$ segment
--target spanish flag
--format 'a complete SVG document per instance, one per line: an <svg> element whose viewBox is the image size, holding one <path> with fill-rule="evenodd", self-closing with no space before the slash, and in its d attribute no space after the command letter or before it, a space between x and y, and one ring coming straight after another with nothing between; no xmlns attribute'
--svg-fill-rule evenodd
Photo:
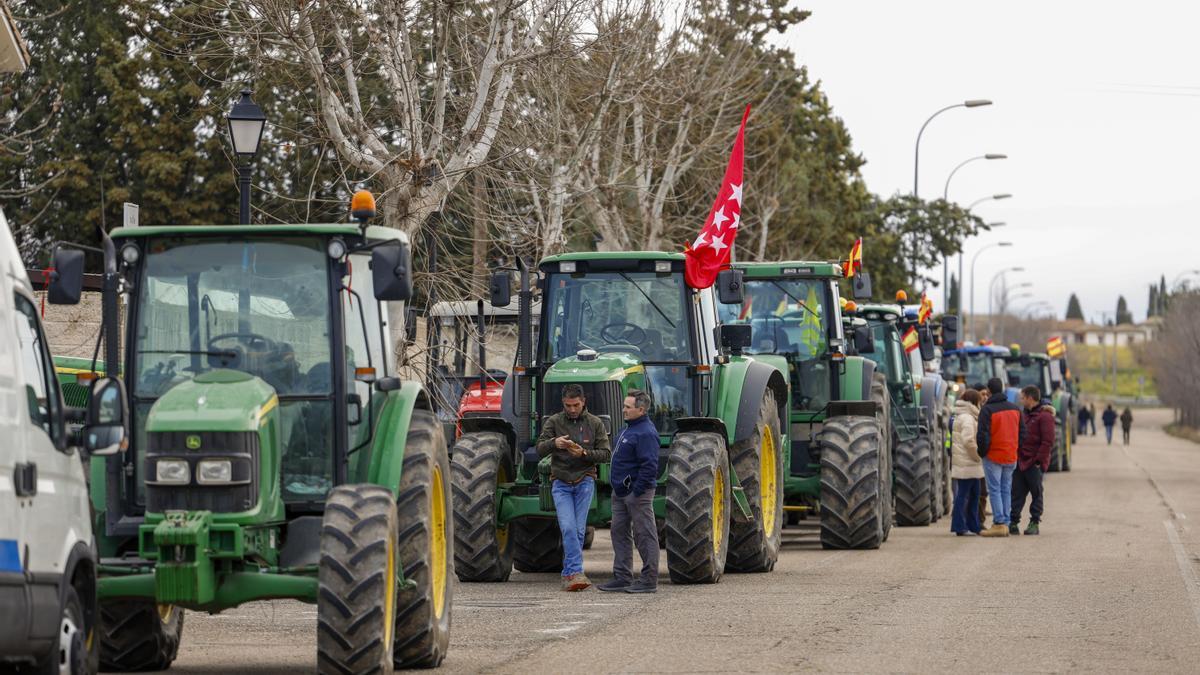
<svg viewBox="0 0 1200 675"><path fill-rule="evenodd" d="M922 294L921 303L918 312L918 323L924 325L931 316L933 311L933 305L932 300L928 298L925 294Z"/></svg>
<svg viewBox="0 0 1200 675"><path fill-rule="evenodd" d="M850 251L848 260L845 267L845 276L852 279L856 273L861 271L862 265L862 238L860 237L855 242Z"/></svg>
<svg viewBox="0 0 1200 675"><path fill-rule="evenodd" d="M916 327L910 326L908 330L902 335L902 343L906 353L910 353L919 347L919 341Z"/></svg>
<svg viewBox="0 0 1200 675"><path fill-rule="evenodd" d="M1066 344L1061 336L1054 336L1047 341L1046 348L1047 354L1052 358L1057 358L1063 356L1066 351Z"/></svg>

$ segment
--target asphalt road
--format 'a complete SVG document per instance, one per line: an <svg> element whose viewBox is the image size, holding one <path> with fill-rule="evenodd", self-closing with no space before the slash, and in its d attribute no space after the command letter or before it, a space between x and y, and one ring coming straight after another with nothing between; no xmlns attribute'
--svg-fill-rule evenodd
<svg viewBox="0 0 1200 675"><path fill-rule="evenodd" d="M772 574L728 575L717 585L694 587L663 585L655 596L608 595L593 591L568 595L557 590L557 575L514 574L508 584L459 584L454 604L452 645L442 672L571 672L888 671L1097 671L1198 672L1200 661L1200 446L1159 432L1167 412L1138 412L1132 446L1104 445L1103 436L1080 439L1071 474L1049 474L1042 536L990 540L950 535L947 520L927 528L898 528L880 551L822 551L811 526L785 530L786 549ZM292 602L257 603L216 617L188 613L182 650L172 673L295 673L315 669L315 607ZM609 577L611 548L603 530L586 557L587 573L596 581Z"/></svg>

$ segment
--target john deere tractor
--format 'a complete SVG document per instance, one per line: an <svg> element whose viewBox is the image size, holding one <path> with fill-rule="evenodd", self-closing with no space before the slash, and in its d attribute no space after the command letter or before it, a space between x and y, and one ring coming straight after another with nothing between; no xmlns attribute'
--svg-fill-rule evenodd
<svg viewBox="0 0 1200 675"><path fill-rule="evenodd" d="M865 354L885 377L890 406L890 436L895 498L895 517L897 525L908 526L928 525L947 512L948 458L943 449L943 418L931 414L942 406L937 402L922 399L924 384L923 362L935 359L933 337L929 327L903 315L902 307L894 304L868 304L858 306L852 316L865 320L873 338L873 350Z"/></svg>
<svg viewBox="0 0 1200 675"><path fill-rule="evenodd" d="M494 417L463 417L462 434L452 449L456 571L462 581L507 581L513 566L524 572L559 572L563 556L552 498L548 459L539 459L534 444L546 416L559 411L564 385L580 384L585 392L588 410L604 420L612 437L622 428L622 402L630 388L645 390L652 397L651 417L660 435L659 478L653 507L662 521L669 575L674 583L718 582L724 571L770 571L778 556L783 515L782 482L789 437L781 422L787 413L788 383L776 369L741 355L749 340L749 326L717 326L717 300L741 302L739 273L724 271L714 289L695 290L685 283L683 255L657 252L573 253L546 258L538 265L541 315L536 346L531 335L533 289L530 270L520 263L518 360L505 385L502 411ZM596 496L587 521L601 526L612 519L609 465L599 466ZM510 271L493 276L491 304L500 308L510 303Z"/></svg>
<svg viewBox="0 0 1200 675"><path fill-rule="evenodd" d="M724 325L750 325L752 338L746 353L786 375L791 393L786 419L790 427L791 448L784 461L784 497L789 519L798 520L813 511L819 515L822 545L827 548L876 548L887 538L891 525L891 458L887 447L889 403L884 376L872 361L859 355L846 356L846 335L854 339L854 331L843 331L838 283L843 271L836 262L798 262L735 264L745 275L745 299L741 305L719 305L719 316ZM870 338L861 330L858 339ZM865 342L860 350L870 351Z"/></svg>
<svg viewBox="0 0 1200 675"><path fill-rule="evenodd" d="M1070 432L1073 422L1073 401L1070 393L1062 386L1063 378L1054 378L1054 369L1061 367L1063 361L1050 359L1047 354L1022 352L1018 345L1012 345L1010 357L1005 358L1009 399L1015 402L1021 388L1030 385L1037 386L1045 399L1049 400L1055 410L1056 438L1051 457L1050 471L1070 471L1072 446Z"/></svg>
<svg viewBox="0 0 1200 675"><path fill-rule="evenodd" d="M396 378L387 319L412 294L408 240L395 230L365 225L374 208L356 197L358 224L219 226L156 226L118 229L103 237L104 303L115 310L119 293L127 297L123 342L114 322L106 322L105 363L129 393L127 413L132 431L122 452L90 464L100 568L100 650L103 669L126 671L166 669L177 654L186 609L215 613L259 599L292 598L316 604L318 665L322 672L363 673L440 664L448 647L453 569L450 466L442 431L421 385ZM82 282L84 248L59 245L49 294L52 302L78 303Z"/></svg>
<svg viewBox="0 0 1200 675"><path fill-rule="evenodd" d="M1006 360L1012 354L1008 348L992 345L977 345L967 344L945 352L942 356L941 367L943 378L951 383L951 388L957 395L966 387L977 389L986 388L988 381L992 378L1000 379L1002 383L1007 383Z"/></svg>

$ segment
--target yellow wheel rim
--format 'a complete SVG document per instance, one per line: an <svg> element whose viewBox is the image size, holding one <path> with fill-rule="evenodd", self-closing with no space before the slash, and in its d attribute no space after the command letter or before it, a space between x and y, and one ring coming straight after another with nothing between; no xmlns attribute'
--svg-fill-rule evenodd
<svg viewBox="0 0 1200 675"><path fill-rule="evenodd" d="M442 473L439 466L435 465L432 473L431 498L432 533L431 550L431 572L434 614L439 620L443 615L445 608L447 581L447 554L445 493Z"/></svg>
<svg viewBox="0 0 1200 675"><path fill-rule="evenodd" d="M499 548L502 552L507 549L509 536L509 531L507 523L502 525L497 522L496 531L496 537ZM509 482L506 470L501 466L497 471L497 489L500 484Z"/></svg>
<svg viewBox="0 0 1200 675"><path fill-rule="evenodd" d="M776 514L778 499L778 481L776 448L772 431L770 427L765 427L760 452L760 503L763 522L763 530L768 536L774 532L776 524Z"/></svg>
<svg viewBox="0 0 1200 675"><path fill-rule="evenodd" d="M383 644L388 646L392 645L395 619L396 585L396 536L394 531L388 538L386 557L386 566L384 598Z"/></svg>
<svg viewBox="0 0 1200 675"><path fill-rule="evenodd" d="M170 620L175 608L174 604L157 604L157 609L159 617L162 623L167 624Z"/></svg>
<svg viewBox="0 0 1200 675"><path fill-rule="evenodd" d="M719 467L715 471L714 477L713 494L712 522L713 532L712 537L714 553L719 556L723 540L723 533L724 511L725 505L723 500L725 485L725 478Z"/></svg>

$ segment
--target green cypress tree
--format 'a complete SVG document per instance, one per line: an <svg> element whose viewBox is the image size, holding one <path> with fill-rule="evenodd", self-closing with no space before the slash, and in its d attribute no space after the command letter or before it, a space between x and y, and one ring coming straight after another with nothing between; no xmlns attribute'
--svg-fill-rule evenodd
<svg viewBox="0 0 1200 675"><path fill-rule="evenodd" d="M1133 324L1133 319L1131 313L1128 311L1127 302L1122 294L1118 299L1116 311L1116 322L1118 325L1123 324Z"/></svg>
<svg viewBox="0 0 1200 675"><path fill-rule="evenodd" d="M1084 320L1083 312L1079 300L1074 292L1070 296L1066 313L1066 319L1071 319Z"/></svg>

